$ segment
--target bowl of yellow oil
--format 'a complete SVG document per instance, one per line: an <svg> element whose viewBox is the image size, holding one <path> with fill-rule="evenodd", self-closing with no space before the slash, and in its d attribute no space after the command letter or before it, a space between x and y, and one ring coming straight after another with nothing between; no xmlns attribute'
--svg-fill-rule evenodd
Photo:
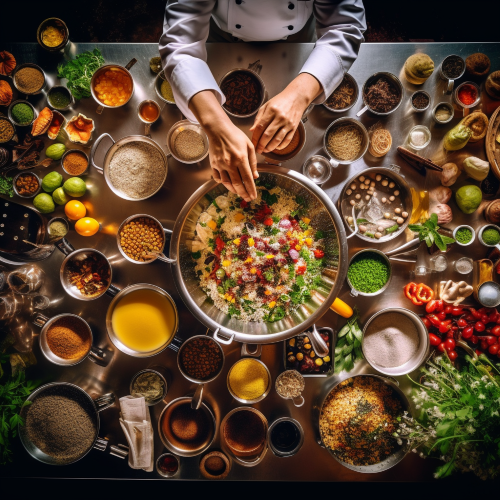
<svg viewBox="0 0 500 500"><path fill-rule="evenodd" d="M175 303L170 295L162 289L156 286L148 284L135 284L122 289L113 299L108 308L106 319L106 324L108 335L111 341L118 349L126 354L136 357L148 357L153 356L161 352L172 343L178 328L178 313Z"/></svg>

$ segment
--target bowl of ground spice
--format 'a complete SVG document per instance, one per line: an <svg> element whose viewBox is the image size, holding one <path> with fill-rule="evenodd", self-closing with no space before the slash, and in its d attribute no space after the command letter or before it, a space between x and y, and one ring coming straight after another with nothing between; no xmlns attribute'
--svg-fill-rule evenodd
<svg viewBox="0 0 500 500"><path fill-rule="evenodd" d="M413 110L417 112L423 112L429 108L431 100L430 95L424 91L420 90L413 93L410 100Z"/></svg>
<svg viewBox="0 0 500 500"><path fill-rule="evenodd" d="M68 89L64 86L60 85L52 86L47 95L47 99L49 106L55 109L60 111L64 111L74 104L74 99L72 95Z"/></svg>
<svg viewBox="0 0 500 500"><path fill-rule="evenodd" d="M48 360L57 365L62 366L72 366L77 364L84 360L90 352L92 347L92 332L87 322L79 316L71 314L61 314L50 319L38 313L36 317L36 325L44 323L39 338L41 351Z"/></svg>
<svg viewBox="0 0 500 500"><path fill-rule="evenodd" d="M13 102L12 102L8 109L8 117L15 125L25 127L31 126L37 115L36 111L32 104L25 100L18 100Z"/></svg>
<svg viewBox="0 0 500 500"><path fill-rule="evenodd" d="M45 75L42 69L38 65L31 63L26 63L18 66L12 76L14 85L21 94L32 95L40 93L43 89L45 87L46 81Z"/></svg>
<svg viewBox="0 0 500 500"><path fill-rule="evenodd" d="M32 173L25 172L21 172L14 177L13 182L13 187L16 194L21 197L26 198L31 198L37 195L41 188L41 182L39 178L36 174Z"/></svg>
<svg viewBox="0 0 500 500"><path fill-rule="evenodd" d="M68 174L72 176L78 176L82 175L87 172L88 167L89 163L89 159L87 155L82 151L76 149L72 149L66 151L62 157L61 162L62 167L64 171Z"/></svg>
<svg viewBox="0 0 500 500"><path fill-rule="evenodd" d="M363 86L362 93L363 100L365 105L363 109L358 112L356 116L361 116L366 110L370 110L373 114L384 116L391 114L399 107L402 101L404 93L403 87L399 79L393 74L386 72L378 72L367 79Z"/></svg>
<svg viewBox="0 0 500 500"><path fill-rule="evenodd" d="M196 163L202 160L208 155L209 149L209 144L207 136L199 124L190 122L189 120L181 120L172 126L167 135L166 143L172 156L182 163L191 164Z"/></svg>
<svg viewBox="0 0 500 500"><path fill-rule="evenodd" d="M359 88L355 79L350 75L347 72L339 85L329 97L323 102L323 106L330 111L337 113L345 112L352 108L357 101L359 94Z"/></svg>
<svg viewBox="0 0 500 500"><path fill-rule="evenodd" d="M254 404L264 399L270 391L272 379L268 367L261 361L254 358L242 358L233 365L229 371L227 378L227 383L228 389L233 398L244 404Z"/></svg>
<svg viewBox="0 0 500 500"><path fill-rule="evenodd" d="M370 143L368 132L362 123L353 118L348 117L344 117L336 120L330 124L324 135L323 145L325 150L330 157L332 166L336 167L340 164L350 164L360 159L366 152Z"/></svg>
<svg viewBox="0 0 500 500"><path fill-rule="evenodd" d="M471 226L465 225L460 225L455 228L453 232L453 237L458 245L463 246L467 246L473 243L475 239L475 230Z"/></svg>
<svg viewBox="0 0 500 500"><path fill-rule="evenodd" d="M239 68L235 68L224 75L219 83L220 88L226 99L222 107L229 115L238 118L246 118L255 115L264 102L266 94L264 82L258 74L248 69Z"/></svg>
<svg viewBox="0 0 500 500"><path fill-rule="evenodd" d="M228 457L224 453L217 451L211 451L202 458L199 466L201 474L207 479L224 479L229 473L231 469L231 463Z"/></svg>
<svg viewBox="0 0 500 500"><path fill-rule="evenodd" d="M13 124L5 117L0 116L0 143L6 143L8 142L14 137L15 133L15 129Z"/></svg>
<svg viewBox="0 0 500 500"><path fill-rule="evenodd" d="M69 41L69 31L65 23L60 18L48 18L40 24L37 30L37 40L42 48L50 52L62 51Z"/></svg>
<svg viewBox="0 0 500 500"><path fill-rule="evenodd" d="M155 78L155 90L159 98L163 101L169 104L175 104L175 100L172 88L170 84L166 78L162 70Z"/></svg>
<svg viewBox="0 0 500 500"><path fill-rule="evenodd" d="M167 382L164 376L156 370L150 369L145 369L137 373L133 378L130 385L130 394L135 397L144 397L147 406L152 406L162 401L167 393Z"/></svg>
<svg viewBox="0 0 500 500"><path fill-rule="evenodd" d="M429 335L425 326L417 314L404 308L386 308L373 315L364 326L362 342L362 350L365 358L371 366L381 373L391 376L400 376L405 375L419 368L425 361L429 353L430 348Z"/></svg>

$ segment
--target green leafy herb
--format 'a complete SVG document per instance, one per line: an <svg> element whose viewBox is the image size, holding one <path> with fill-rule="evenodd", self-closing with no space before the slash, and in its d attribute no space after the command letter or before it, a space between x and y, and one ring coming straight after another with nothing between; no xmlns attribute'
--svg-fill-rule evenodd
<svg viewBox="0 0 500 500"><path fill-rule="evenodd" d="M226 218L224 215L224 217L220 217L220 215L217 220L217 226L220 227L224 222Z"/></svg>
<svg viewBox="0 0 500 500"><path fill-rule="evenodd" d="M323 231L319 230L318 230L315 235L315 238L319 240L320 239L324 238L325 236Z"/></svg>
<svg viewBox="0 0 500 500"><path fill-rule="evenodd" d="M356 222L358 225L363 224L369 223L368 219L360 218L356 220Z"/></svg>
<svg viewBox="0 0 500 500"><path fill-rule="evenodd" d="M225 292L229 289L236 286L237 282L233 279L226 279L223 284L224 290Z"/></svg>
<svg viewBox="0 0 500 500"><path fill-rule="evenodd" d="M360 347L362 338L363 335L358 323L359 315L357 310L354 315L346 321L347 322L339 332L337 338L337 343L335 349L335 373L339 373L343 371L349 372L354 366L355 362L359 359L363 359L363 355Z"/></svg>
<svg viewBox="0 0 500 500"><path fill-rule="evenodd" d="M95 48L92 52L88 51L78 55L73 59L59 65L57 69L58 71L57 78L64 78L68 79L67 86L76 100L92 96L90 88L92 76L105 62L99 49Z"/></svg>
<svg viewBox="0 0 500 500"><path fill-rule="evenodd" d="M13 185L12 183L13 179L12 177L8 177L0 176L0 194L8 195L9 197L13 197L14 192L13 189Z"/></svg>
<svg viewBox="0 0 500 500"><path fill-rule="evenodd" d="M195 260L199 260L197 259L201 258L201 251L196 251L198 252L192 252L192 258Z"/></svg>
<svg viewBox="0 0 500 500"><path fill-rule="evenodd" d="M262 200L269 206L270 206L278 202L278 196L275 194L270 194L270 192L266 190L265 190L263 191L262 192Z"/></svg>
<svg viewBox="0 0 500 500"><path fill-rule="evenodd" d="M430 247L435 243L439 250L446 251L447 245L454 243L454 239L440 234L438 231L441 228L437 225L438 219L438 214L432 213L429 219L422 224L412 224L408 226L411 231L418 233L419 239L421 241L425 241L428 247Z"/></svg>
<svg viewBox="0 0 500 500"><path fill-rule="evenodd" d="M305 222L301 220L300 222L299 220L299 225L302 230L304 231L308 229L308 225Z"/></svg>

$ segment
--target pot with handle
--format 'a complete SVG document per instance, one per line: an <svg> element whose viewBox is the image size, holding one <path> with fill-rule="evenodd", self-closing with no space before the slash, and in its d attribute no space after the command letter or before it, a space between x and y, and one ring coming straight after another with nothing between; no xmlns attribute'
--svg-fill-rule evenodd
<svg viewBox="0 0 500 500"><path fill-rule="evenodd" d="M210 203L206 195L214 198L227 192L226 188L212 180L200 187L185 204L176 220L170 239L170 248L169 259L173 266L172 270L176 286L181 297L193 315L208 328L214 331L214 337L219 343L230 344L233 340L251 344L272 343L287 339L303 332L318 320L329 308L341 290L347 271L347 245L343 223L333 203L323 190L300 173L280 167L259 165L260 182L270 182L289 192L305 199L308 205L308 216L314 229L323 231L325 235L326 265L322 273L322 280L317 290L313 291L309 300L283 319L274 323L256 322L244 322L234 317L230 317L215 307L201 288L195 272L190 247L195 236L196 223L201 213L207 209Z"/></svg>

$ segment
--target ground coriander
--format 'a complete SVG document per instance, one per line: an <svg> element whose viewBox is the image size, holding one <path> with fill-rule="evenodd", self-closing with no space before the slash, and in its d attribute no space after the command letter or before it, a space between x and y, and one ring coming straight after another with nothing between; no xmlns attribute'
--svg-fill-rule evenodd
<svg viewBox="0 0 500 500"><path fill-rule="evenodd" d="M472 232L469 228L465 227L461 227L463 228L458 229L455 235L455 239L460 243L462 244L466 244L470 242L472 238Z"/></svg>

